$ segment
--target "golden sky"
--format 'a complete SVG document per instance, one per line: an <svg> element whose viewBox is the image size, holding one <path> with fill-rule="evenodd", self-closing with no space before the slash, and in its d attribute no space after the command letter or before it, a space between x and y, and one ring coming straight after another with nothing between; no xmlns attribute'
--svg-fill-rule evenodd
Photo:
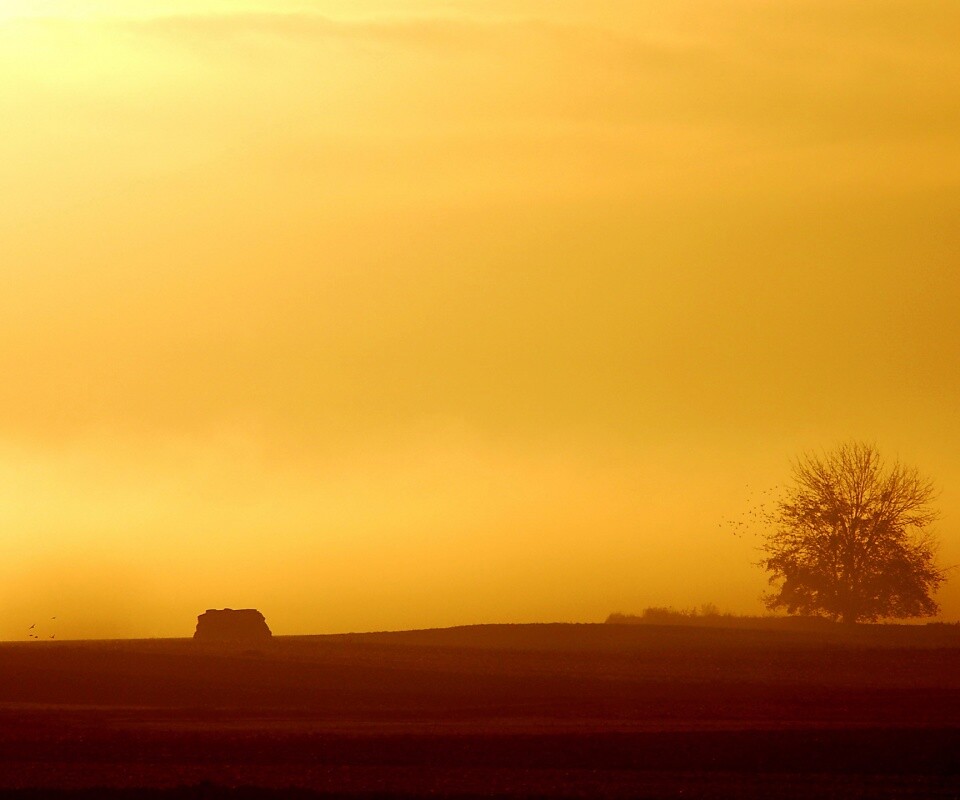
<svg viewBox="0 0 960 800"><path fill-rule="evenodd" d="M755 490L781 482L793 455L857 436L924 469L942 486L942 563L960 563L960 224L960 4L929 0L305 0L3 0L0 16L0 638L18 639L38 619L61 637L188 635L205 607L260 607L277 634L382 629L502 621L600 621L610 612L707 603L755 614L765 585L754 540L736 538L719 523L744 512ZM960 576L940 593L945 619L960 619Z"/></svg>

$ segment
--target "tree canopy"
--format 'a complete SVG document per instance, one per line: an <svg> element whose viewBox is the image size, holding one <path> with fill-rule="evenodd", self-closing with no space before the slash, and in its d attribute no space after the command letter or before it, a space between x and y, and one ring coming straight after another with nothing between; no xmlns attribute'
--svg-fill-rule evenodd
<svg viewBox="0 0 960 800"><path fill-rule="evenodd" d="M761 564L769 573L773 591L764 599L769 609L785 609L790 613L825 615L848 622L935 615L939 609L933 597L946 575L936 563L936 541L930 527L939 515L933 504L937 493L933 483L916 470L897 461L887 464L873 445L851 441L826 454L805 454L794 463L790 484L769 519Z"/></svg>

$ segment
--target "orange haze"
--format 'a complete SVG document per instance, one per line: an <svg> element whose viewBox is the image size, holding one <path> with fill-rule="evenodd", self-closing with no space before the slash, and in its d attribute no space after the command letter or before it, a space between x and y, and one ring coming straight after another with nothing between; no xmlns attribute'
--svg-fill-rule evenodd
<svg viewBox="0 0 960 800"><path fill-rule="evenodd" d="M0 11L0 510L0 638L20 639L31 622L62 637L187 635L203 608L257 606L277 633L420 627L484 621L601 620L608 612L707 602L747 614L760 611L756 540L735 537L719 523L744 512L755 490L778 483L796 452L861 437L921 468L942 484L942 563L960 562L960 328L956 321L960 289L960 48L960 6L924 0L758 2L754 0L178 0L10 0ZM940 592L945 619L960 618L960 579Z"/></svg>

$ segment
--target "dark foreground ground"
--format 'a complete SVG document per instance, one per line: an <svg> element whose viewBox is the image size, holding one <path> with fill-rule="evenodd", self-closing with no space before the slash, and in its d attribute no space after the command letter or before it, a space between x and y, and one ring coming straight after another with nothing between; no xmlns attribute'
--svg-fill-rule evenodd
<svg viewBox="0 0 960 800"><path fill-rule="evenodd" d="M215 649L184 640L0 644L0 793L17 797L198 798L348 797L675 798L927 797L960 798L960 630L953 628L866 628L855 630L751 630L602 625L483 626L393 634L279 638L259 649Z"/></svg>

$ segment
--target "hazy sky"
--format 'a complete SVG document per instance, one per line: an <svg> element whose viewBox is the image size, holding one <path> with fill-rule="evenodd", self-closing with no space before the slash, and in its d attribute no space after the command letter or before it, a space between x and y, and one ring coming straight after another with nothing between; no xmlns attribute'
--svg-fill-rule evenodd
<svg viewBox="0 0 960 800"><path fill-rule="evenodd" d="M0 28L0 638L20 638L36 620L61 637L187 635L205 607L260 607L277 634L379 629L500 621L601 621L609 612L708 603L757 614L765 584L754 539L733 537L722 521L743 514L756 490L781 483L795 454L861 437L931 474L942 487L942 563L960 563L960 58L960 4L922 0L589 0L228 0L3 0ZM960 570L940 594L945 619L960 619Z"/></svg>

